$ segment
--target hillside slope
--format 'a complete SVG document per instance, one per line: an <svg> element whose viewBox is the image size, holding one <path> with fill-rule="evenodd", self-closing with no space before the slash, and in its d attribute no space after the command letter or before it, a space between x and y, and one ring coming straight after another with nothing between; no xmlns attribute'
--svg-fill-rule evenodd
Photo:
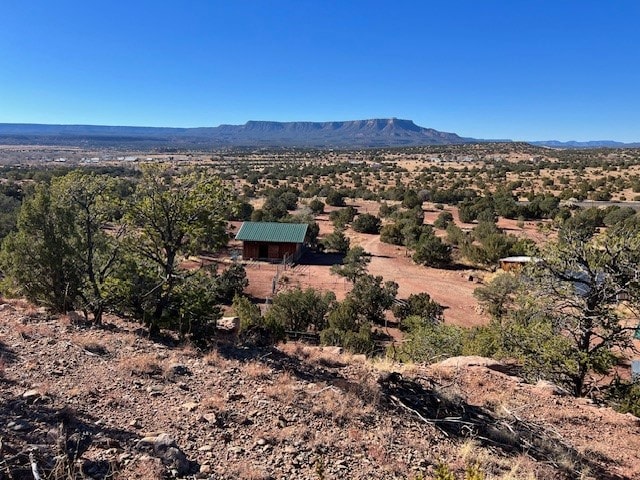
<svg viewBox="0 0 640 480"><path fill-rule="evenodd" d="M639 419L528 385L496 369L465 363L405 369L398 365L376 364L327 349L288 344L279 348L251 349L222 345L207 355L167 337L153 343L137 325L111 317L103 328L87 327L75 316L54 318L19 301L0 304L0 438L0 477L32 479L29 453L40 472L51 478L120 478L153 479L168 476L221 479L405 479L432 478L440 461L446 464L461 478L466 466L478 464L488 479L551 479L566 478L631 479L640 477Z"/></svg>

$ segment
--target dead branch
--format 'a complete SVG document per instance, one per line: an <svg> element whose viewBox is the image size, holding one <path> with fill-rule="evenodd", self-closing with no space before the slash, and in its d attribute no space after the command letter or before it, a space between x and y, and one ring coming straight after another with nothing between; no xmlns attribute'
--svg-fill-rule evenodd
<svg viewBox="0 0 640 480"><path fill-rule="evenodd" d="M40 475L38 472L38 467L36 462L34 453L32 452L30 453L29 454L29 459L31 466L32 473L34 478L34 480L42 480Z"/></svg>

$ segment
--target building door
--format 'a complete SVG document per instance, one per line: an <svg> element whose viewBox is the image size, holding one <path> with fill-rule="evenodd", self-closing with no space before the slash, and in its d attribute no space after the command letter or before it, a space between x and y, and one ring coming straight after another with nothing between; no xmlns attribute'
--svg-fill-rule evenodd
<svg viewBox="0 0 640 480"><path fill-rule="evenodd" d="M260 243L258 249L258 257L262 259L264 258L268 258L268 244L264 243Z"/></svg>

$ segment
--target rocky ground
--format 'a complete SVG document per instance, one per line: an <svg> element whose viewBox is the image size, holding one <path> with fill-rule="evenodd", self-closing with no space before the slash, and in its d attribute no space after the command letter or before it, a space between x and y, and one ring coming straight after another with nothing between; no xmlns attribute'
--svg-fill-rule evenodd
<svg viewBox="0 0 640 480"><path fill-rule="evenodd" d="M637 418L569 397L552 385L526 385L501 365L481 359L455 359L432 367L394 365L341 354L332 349L286 344L277 348L251 349L222 344L206 353L168 336L151 341L139 326L110 316L103 327L86 326L78 316L53 317L20 301L0 304L0 479L126 478L147 479L179 477L222 479L434 479L436 470L444 464L460 479L467 468L478 467L488 479L551 479L562 478L607 479L640 478L640 424Z"/></svg>

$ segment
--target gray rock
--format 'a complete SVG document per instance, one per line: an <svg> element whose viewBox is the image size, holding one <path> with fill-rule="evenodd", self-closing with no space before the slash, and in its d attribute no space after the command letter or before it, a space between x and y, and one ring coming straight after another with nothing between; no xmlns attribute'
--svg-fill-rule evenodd
<svg viewBox="0 0 640 480"><path fill-rule="evenodd" d="M9 422L8 427L12 430L17 432L20 431L27 431L31 429L31 425L27 422L22 420L20 420L16 422Z"/></svg>
<svg viewBox="0 0 640 480"><path fill-rule="evenodd" d="M178 376L191 375L191 372L188 367L182 364L176 363L169 365L168 372L168 374Z"/></svg>
<svg viewBox="0 0 640 480"><path fill-rule="evenodd" d="M177 445L174 439L168 433L162 433L155 436L145 437L138 441L137 448L143 448L152 449L155 455L159 457L165 465L174 470L177 476L184 476L194 471L196 466L195 462L191 462Z"/></svg>
<svg viewBox="0 0 640 480"><path fill-rule="evenodd" d="M178 476L183 476L191 473L192 469L192 462L190 462L184 453L179 448L175 447L168 447L161 457L163 462L171 468L175 470Z"/></svg>

